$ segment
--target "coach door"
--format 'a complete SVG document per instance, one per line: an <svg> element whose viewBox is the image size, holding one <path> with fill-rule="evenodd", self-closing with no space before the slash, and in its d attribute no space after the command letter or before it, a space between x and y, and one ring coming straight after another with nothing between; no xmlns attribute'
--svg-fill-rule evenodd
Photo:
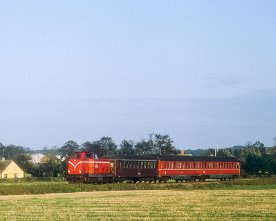
<svg viewBox="0 0 276 221"><path fill-rule="evenodd" d="M115 171L116 160L111 160L110 163L110 168L111 174L117 175L115 173L116 169Z"/></svg>

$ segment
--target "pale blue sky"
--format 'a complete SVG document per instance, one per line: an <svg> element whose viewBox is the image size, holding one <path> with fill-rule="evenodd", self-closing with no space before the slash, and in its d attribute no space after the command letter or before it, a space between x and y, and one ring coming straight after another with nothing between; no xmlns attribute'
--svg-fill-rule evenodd
<svg viewBox="0 0 276 221"><path fill-rule="evenodd" d="M202 148L214 146L231 146L257 140L264 142L268 146L272 145L276 130L276 1L229 1L91 1L56 1L1 1L0 7L0 141L4 144L16 144L36 149L48 146L60 145L71 139L81 143L90 140L95 140L103 136L110 136L118 143L124 139L142 140L150 133L170 134L177 148Z"/></svg>

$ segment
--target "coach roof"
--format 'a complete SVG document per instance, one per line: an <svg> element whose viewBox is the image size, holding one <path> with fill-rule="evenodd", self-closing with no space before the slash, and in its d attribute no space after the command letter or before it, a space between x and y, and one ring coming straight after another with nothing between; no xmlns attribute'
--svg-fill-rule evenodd
<svg viewBox="0 0 276 221"><path fill-rule="evenodd" d="M223 162L239 162L239 160L235 157L224 157L204 156L187 156L173 155L169 156L165 155L150 155L140 156L136 156L116 155L118 156L115 155L111 156L105 156L104 158L110 159L125 160L129 159L130 160L152 160L171 161L204 161Z"/></svg>

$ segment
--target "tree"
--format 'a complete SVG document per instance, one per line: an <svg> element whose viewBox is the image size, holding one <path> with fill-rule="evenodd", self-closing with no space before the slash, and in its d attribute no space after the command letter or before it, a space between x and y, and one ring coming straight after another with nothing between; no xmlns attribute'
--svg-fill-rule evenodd
<svg viewBox="0 0 276 221"><path fill-rule="evenodd" d="M62 159L67 159L68 157L69 156L74 153L74 152L79 151L79 145L74 141L69 141L67 142L60 148L61 154Z"/></svg>
<svg viewBox="0 0 276 221"><path fill-rule="evenodd" d="M114 141L113 141L111 137L101 137L100 140L96 141L93 142L94 145L98 145L101 149L101 153L104 155L113 155L117 153L117 146Z"/></svg>
<svg viewBox="0 0 276 221"><path fill-rule="evenodd" d="M7 145L9 146L1 146L0 149L1 147L1 152L0 154L7 159L13 160L14 156L18 154L22 154L25 153L25 149L23 147L19 146L11 145Z"/></svg>
<svg viewBox="0 0 276 221"><path fill-rule="evenodd" d="M49 154L45 156L41 164L40 165L41 169L43 172L43 176L48 177L57 177L64 173L62 166L62 163L55 155Z"/></svg>
<svg viewBox="0 0 276 221"><path fill-rule="evenodd" d="M129 141L123 140L121 144L120 145L120 149L118 151L119 154L124 155L134 155L134 143L133 141Z"/></svg>
<svg viewBox="0 0 276 221"><path fill-rule="evenodd" d="M143 140L137 143L136 144L134 147L135 156L136 155L146 155L152 153L153 146L152 143L143 139L141 139Z"/></svg>
<svg viewBox="0 0 276 221"><path fill-rule="evenodd" d="M234 151L235 156L236 156L240 159L241 163L241 167L244 172L251 174L259 174L259 172L267 172L271 171L270 166L271 168L270 157L267 153L266 149L264 146L264 144L259 141L257 141L254 143L248 142L244 147L244 148L237 150Z"/></svg>
<svg viewBox="0 0 276 221"><path fill-rule="evenodd" d="M217 152L217 156L230 157L232 156L232 150L230 148L227 148L223 149L219 149Z"/></svg>
<svg viewBox="0 0 276 221"><path fill-rule="evenodd" d="M97 154L99 156L103 156L105 154L103 149L99 143L97 143L86 141L88 142L83 143L82 146L83 147L82 150L85 151L90 152L94 154Z"/></svg>
<svg viewBox="0 0 276 221"><path fill-rule="evenodd" d="M23 169L24 171L25 172L29 174L33 174L34 170L34 165L31 161L32 157L28 154L24 153L18 153L20 154L16 154L13 158L14 162L19 165L19 167Z"/></svg>
<svg viewBox="0 0 276 221"><path fill-rule="evenodd" d="M173 142L168 135L155 134L151 134L153 135L150 135L150 140L148 141L152 142L154 149L153 147L153 151L158 152L158 154L163 155L173 155L178 153L179 151L173 146Z"/></svg>

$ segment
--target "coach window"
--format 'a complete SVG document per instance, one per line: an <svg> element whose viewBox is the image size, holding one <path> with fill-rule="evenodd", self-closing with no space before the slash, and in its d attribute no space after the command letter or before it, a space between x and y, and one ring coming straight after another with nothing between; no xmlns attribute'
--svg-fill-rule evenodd
<svg viewBox="0 0 276 221"><path fill-rule="evenodd" d="M173 169L176 169L177 167L177 162L174 162L173 165Z"/></svg>

